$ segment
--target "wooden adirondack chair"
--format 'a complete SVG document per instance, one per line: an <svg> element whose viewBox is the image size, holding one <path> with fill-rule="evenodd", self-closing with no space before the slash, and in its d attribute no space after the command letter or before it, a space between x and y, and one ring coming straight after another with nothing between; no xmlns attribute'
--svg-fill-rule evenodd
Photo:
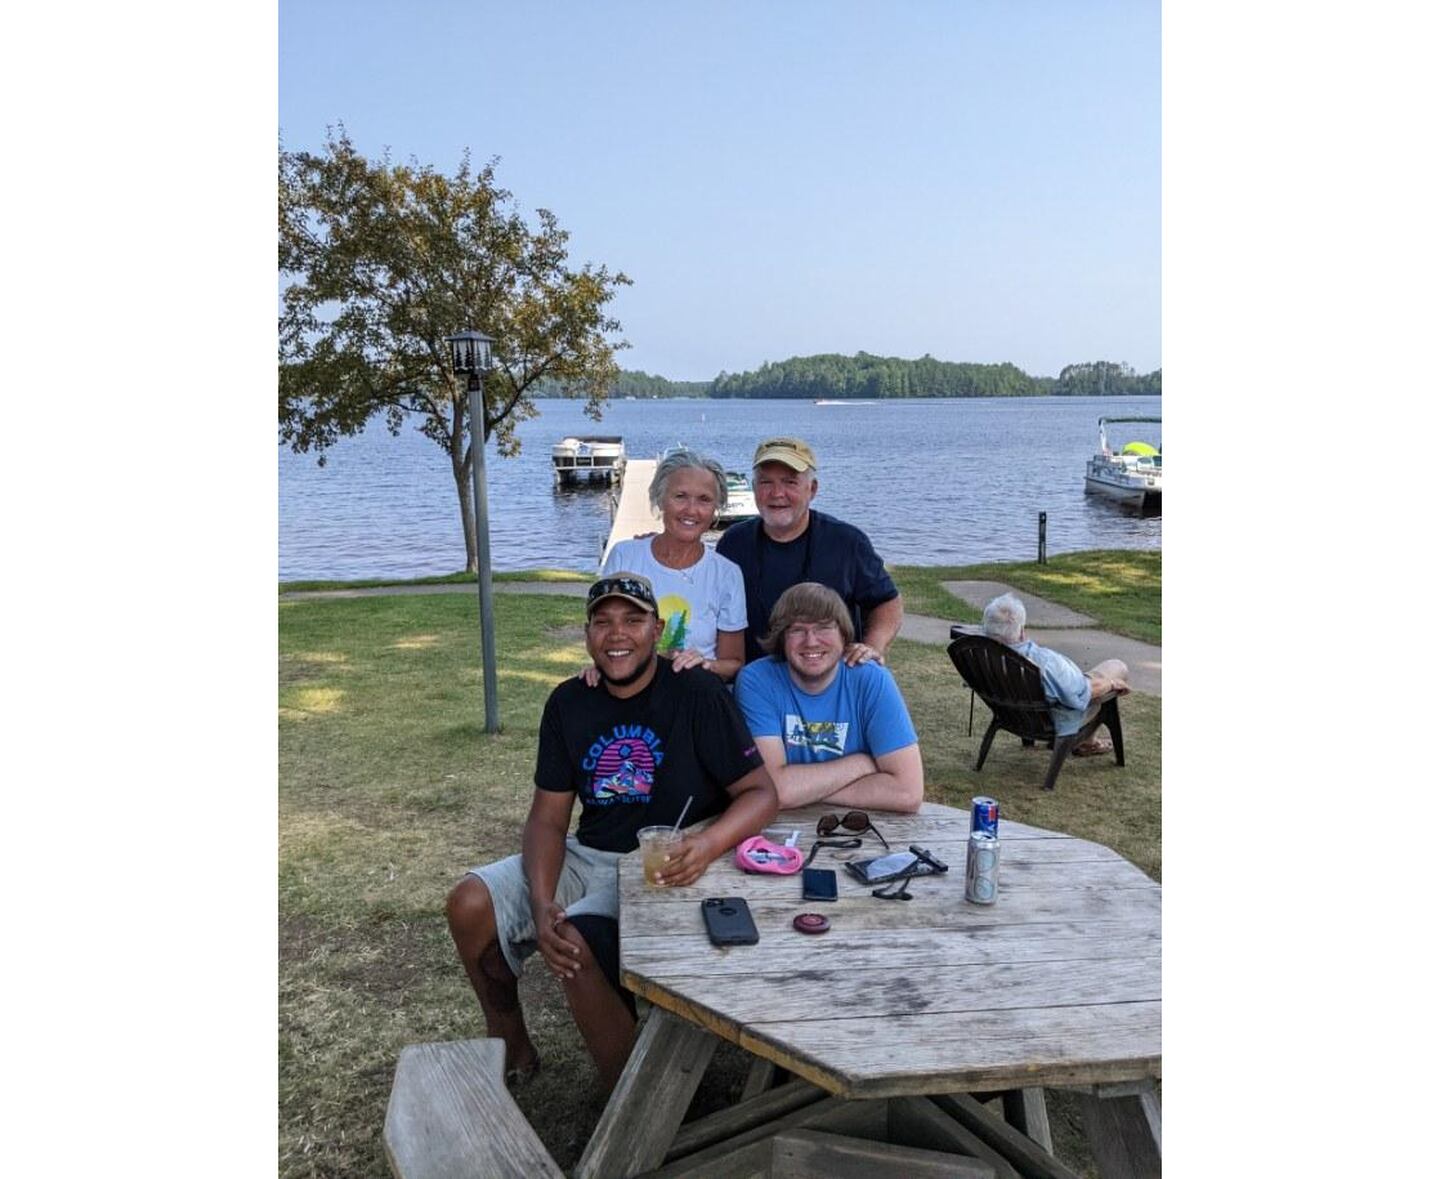
<svg viewBox="0 0 1440 1179"><path fill-rule="evenodd" d="M1055 733L1039 667L1004 644L981 635L962 634L952 640L947 652L963 680L989 707L994 715L982 741L975 768L981 770L997 732L1003 730L1016 734L1026 747L1042 740L1053 750L1043 789L1054 790L1060 771L1075 745L1091 737L1102 724L1110 732L1116 764L1124 767L1124 752L1117 693L1111 692L1092 700L1100 709L1076 734L1060 737Z"/></svg>

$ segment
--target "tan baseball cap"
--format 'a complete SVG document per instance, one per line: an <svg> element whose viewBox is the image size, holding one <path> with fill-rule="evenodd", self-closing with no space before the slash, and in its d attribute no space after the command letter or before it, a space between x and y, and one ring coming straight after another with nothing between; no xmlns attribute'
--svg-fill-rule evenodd
<svg viewBox="0 0 1440 1179"><path fill-rule="evenodd" d="M756 450L752 464L752 468L768 462L780 462L797 471L818 470L818 464L813 451L807 443L800 439L792 437L775 437L762 442Z"/></svg>

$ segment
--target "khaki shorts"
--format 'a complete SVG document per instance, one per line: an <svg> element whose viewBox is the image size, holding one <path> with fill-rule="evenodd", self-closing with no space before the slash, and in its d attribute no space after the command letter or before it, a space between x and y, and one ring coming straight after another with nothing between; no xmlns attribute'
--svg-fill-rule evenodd
<svg viewBox="0 0 1440 1179"><path fill-rule="evenodd" d="M486 885L492 900L500 949L511 971L519 978L525 960L539 948L532 916L530 892L523 870L521 855L515 855L488 865L471 868L468 873L477 877ZM618 919L618 862L623 854L585 847L573 835L566 839L566 854L556 889L555 901L571 916L586 914Z"/></svg>

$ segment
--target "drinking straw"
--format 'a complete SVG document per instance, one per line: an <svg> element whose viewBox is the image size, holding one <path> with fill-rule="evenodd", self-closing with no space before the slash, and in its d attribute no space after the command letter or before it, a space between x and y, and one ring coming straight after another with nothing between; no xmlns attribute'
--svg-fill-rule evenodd
<svg viewBox="0 0 1440 1179"><path fill-rule="evenodd" d="M693 800L693 793L687 800L675 825L673 830L678 833L682 822Z"/></svg>

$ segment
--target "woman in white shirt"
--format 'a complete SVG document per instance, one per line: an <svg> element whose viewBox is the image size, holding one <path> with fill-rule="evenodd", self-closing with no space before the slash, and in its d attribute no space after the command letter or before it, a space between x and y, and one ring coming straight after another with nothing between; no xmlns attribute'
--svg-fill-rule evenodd
<svg viewBox="0 0 1440 1179"><path fill-rule="evenodd" d="M652 536L617 542L605 560L601 575L630 571L647 577L653 585L663 628L657 651L670 658L676 670L699 665L730 682L743 664L747 604L740 567L704 544L702 538L727 500L725 471L717 461L684 448L668 452L659 462L648 491L650 503L662 516L662 531Z"/></svg>

